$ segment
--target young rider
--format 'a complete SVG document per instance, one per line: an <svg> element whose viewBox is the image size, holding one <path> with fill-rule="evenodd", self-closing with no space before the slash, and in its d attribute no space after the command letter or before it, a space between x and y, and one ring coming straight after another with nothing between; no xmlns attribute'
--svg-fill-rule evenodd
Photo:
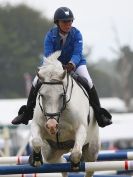
<svg viewBox="0 0 133 177"><path fill-rule="evenodd" d="M64 65L68 72L74 72L78 74L77 80L84 86L89 96L89 99L91 104L94 109L96 119L100 127L104 127L111 124L112 123L111 119L111 115L105 109L101 108L98 96L95 88L91 78L88 72L85 59L83 56L82 52L83 44L82 35L80 31L76 28L72 26L73 20L74 20L74 16L72 12L69 8L65 7L60 7L55 11L54 18L54 22L56 26L49 30L45 37L44 42L44 56L48 57L49 55L58 50L61 50L61 54L59 58L57 59ZM12 124L28 124L28 121L32 119L33 115L33 111L36 103L36 99L37 93L40 87L40 84L37 84L37 77L35 77L28 99L27 103L28 104L21 107L18 113L18 115L14 120L13 118ZM82 78L87 78L85 79Z"/></svg>

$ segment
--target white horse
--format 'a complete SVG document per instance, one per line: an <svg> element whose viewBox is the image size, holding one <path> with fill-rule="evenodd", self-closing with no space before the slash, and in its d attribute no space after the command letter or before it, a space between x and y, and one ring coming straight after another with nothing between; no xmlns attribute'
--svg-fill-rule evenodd
<svg viewBox="0 0 133 177"><path fill-rule="evenodd" d="M81 156L83 161L88 162L92 161L96 161L100 146L99 133L99 128L95 119L93 110L89 103L88 98L80 87L75 81L63 68L61 63L57 59L61 52L55 52L45 60L45 65L39 68L38 76L42 84L37 97L34 113L33 119L31 125L32 138L31 145L32 143L33 152L30 157L29 161L31 165L35 166L39 166L43 163L61 163L66 162L66 158L65 160L62 154L70 152L70 158L73 165L77 167L81 160ZM86 173L86 177L90 177L94 174L90 172ZM62 173L62 177L67 177L67 173Z"/></svg>

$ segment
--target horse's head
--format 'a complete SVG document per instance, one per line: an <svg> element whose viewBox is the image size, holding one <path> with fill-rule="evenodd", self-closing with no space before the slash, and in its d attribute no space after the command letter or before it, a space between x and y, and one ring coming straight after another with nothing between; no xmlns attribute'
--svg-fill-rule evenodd
<svg viewBox="0 0 133 177"><path fill-rule="evenodd" d="M42 111L44 115L43 117L45 118L46 122L46 127L49 131L50 134L56 134L56 133L58 129L58 124L59 118L61 114L65 107L66 101L66 92L64 84L65 77L66 75L66 71L64 71L62 66L60 62L57 59L57 53L50 56L50 57L46 59L45 64L45 65L39 68L38 74L37 74L42 83L42 85L39 91L39 103Z"/></svg>

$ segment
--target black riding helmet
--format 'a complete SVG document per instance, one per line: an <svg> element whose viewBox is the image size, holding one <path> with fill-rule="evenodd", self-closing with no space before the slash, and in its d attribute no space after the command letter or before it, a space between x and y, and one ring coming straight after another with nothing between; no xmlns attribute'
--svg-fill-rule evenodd
<svg viewBox="0 0 133 177"><path fill-rule="evenodd" d="M55 11L54 18L54 22L56 25L59 20L64 21L74 20L74 17L72 12L69 8L65 7L61 7L59 8Z"/></svg>

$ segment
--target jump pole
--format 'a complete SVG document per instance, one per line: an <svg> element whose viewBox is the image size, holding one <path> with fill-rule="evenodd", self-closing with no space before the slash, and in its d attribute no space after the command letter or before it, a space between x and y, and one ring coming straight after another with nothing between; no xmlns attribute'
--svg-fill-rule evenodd
<svg viewBox="0 0 133 177"><path fill-rule="evenodd" d="M98 161L102 161L115 160L133 160L133 151L130 152L129 150L129 152L125 151L118 151L120 152L115 152L107 153L109 152L103 153L99 153L98 157ZM10 157L0 157L0 164L3 164L1 165L6 164L27 164L28 162L28 160L29 156L14 156ZM64 155L64 156L69 162L69 155Z"/></svg>
<svg viewBox="0 0 133 177"><path fill-rule="evenodd" d="M104 161L108 160L106 161L111 160L133 160L133 151L126 151L122 150L120 151L112 152L108 153L110 152L102 153L103 152L99 153L98 157L98 161Z"/></svg>
<svg viewBox="0 0 133 177"><path fill-rule="evenodd" d="M105 150L107 151L101 151L98 155L97 161L106 161L110 160L108 161L113 160L118 160L116 161L121 160L133 160L133 151L117 150L119 151L111 151ZM68 155L64 155L64 156L69 162L69 156Z"/></svg>
<svg viewBox="0 0 133 177"><path fill-rule="evenodd" d="M28 164L26 165L22 165L4 166L0 166L0 175L9 174L24 174L41 173L49 173L72 172L84 172L99 171L124 170L132 170L133 168L133 161L107 161L103 162L81 162L79 166L78 170L73 170L71 164L72 163L59 163L45 164L39 167L33 167Z"/></svg>
<svg viewBox="0 0 133 177"><path fill-rule="evenodd" d="M55 175L53 174L25 174L11 175L6 175L6 177L62 177L61 173L60 175L56 173ZM123 175L95 175L92 177L133 177L133 176ZM76 174L72 173L74 174L69 174L68 177L84 177L84 174ZM5 177L5 175L0 175L1 177Z"/></svg>
<svg viewBox="0 0 133 177"><path fill-rule="evenodd" d="M93 177L133 177L133 176L128 176L128 175L94 175ZM70 177L74 177L74 176L70 176ZM84 177L84 176L81 176ZM75 176L75 177L77 177Z"/></svg>

